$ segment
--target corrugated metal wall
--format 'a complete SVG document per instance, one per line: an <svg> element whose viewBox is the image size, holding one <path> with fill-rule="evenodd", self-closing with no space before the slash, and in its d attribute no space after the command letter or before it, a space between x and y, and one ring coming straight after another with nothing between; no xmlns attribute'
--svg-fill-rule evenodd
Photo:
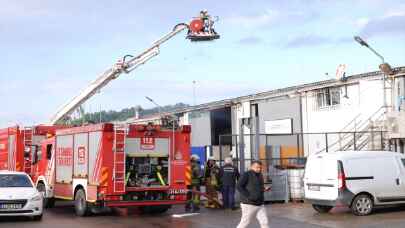
<svg viewBox="0 0 405 228"><path fill-rule="evenodd" d="M194 147L200 147L204 146L211 145L211 123L210 112L208 111L198 111L190 113L189 119L192 127L191 138L191 146Z"/></svg>

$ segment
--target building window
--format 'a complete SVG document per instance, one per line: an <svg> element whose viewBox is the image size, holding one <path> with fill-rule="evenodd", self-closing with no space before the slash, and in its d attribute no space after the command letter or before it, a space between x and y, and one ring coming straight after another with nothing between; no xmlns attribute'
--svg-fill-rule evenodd
<svg viewBox="0 0 405 228"><path fill-rule="evenodd" d="M320 108L321 108L338 105L340 104L340 88L336 87L332 87L334 88L326 88L318 90L316 94L317 103L317 107Z"/></svg>

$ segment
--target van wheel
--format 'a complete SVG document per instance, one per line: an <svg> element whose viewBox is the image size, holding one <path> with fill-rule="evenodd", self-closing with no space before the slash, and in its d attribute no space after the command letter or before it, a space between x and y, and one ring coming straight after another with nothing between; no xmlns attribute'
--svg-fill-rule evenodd
<svg viewBox="0 0 405 228"><path fill-rule="evenodd" d="M365 194L361 194L361 195L356 196L353 201L351 206L351 210L353 214L359 216L363 216L371 214L371 213L373 209L373 201L370 196L369 196Z"/></svg>
<svg viewBox="0 0 405 228"><path fill-rule="evenodd" d="M320 205L313 204L312 206L314 209L315 210L319 213L327 213L333 208L332 206Z"/></svg>
<svg viewBox="0 0 405 228"><path fill-rule="evenodd" d="M80 189L76 192L75 197L75 212L77 216L85 217L88 213L88 204L86 200L85 193L83 189Z"/></svg>

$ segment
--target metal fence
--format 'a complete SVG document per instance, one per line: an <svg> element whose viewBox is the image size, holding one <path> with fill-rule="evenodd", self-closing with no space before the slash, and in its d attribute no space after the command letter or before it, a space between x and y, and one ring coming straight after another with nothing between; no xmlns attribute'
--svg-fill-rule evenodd
<svg viewBox="0 0 405 228"><path fill-rule="evenodd" d="M260 160L264 166L262 171L266 185L271 184L273 191L264 194L267 201L275 201L302 200L304 195L303 180L302 181L306 160L306 156L310 154L326 152L354 150L387 150L389 146L388 142L385 137L385 132L381 131L363 131L359 132L336 132L314 133L300 133L279 135L263 134L256 135L254 134L246 134L242 136L236 135L219 135L219 146L213 146L212 150L212 154L222 167L225 157L232 157L235 165L242 172L247 170L253 160Z"/></svg>
<svg viewBox="0 0 405 228"><path fill-rule="evenodd" d="M316 153L337 151L360 150L388 150L388 141L386 140L384 131L362 131L358 132L339 132L307 133L281 134L274 135L268 134L246 134L241 137L238 135L219 135L219 146L213 149L213 155L218 162L222 165L225 157L231 157L235 160L235 165L244 170L249 167L252 160L259 160L263 162L267 168L276 168L280 169L291 168L303 168L305 164L307 155Z"/></svg>

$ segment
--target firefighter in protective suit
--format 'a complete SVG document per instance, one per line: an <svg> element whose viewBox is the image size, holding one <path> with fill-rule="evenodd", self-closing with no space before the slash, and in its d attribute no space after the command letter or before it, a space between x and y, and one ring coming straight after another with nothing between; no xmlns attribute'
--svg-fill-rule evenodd
<svg viewBox="0 0 405 228"><path fill-rule="evenodd" d="M206 205L204 205L208 208L219 208L218 201L218 194L217 190L221 189L220 188L220 180L219 176L220 170L216 162L213 158L209 158L206 164L205 169L204 177L206 189L206 192L208 196L208 200Z"/></svg>
<svg viewBox="0 0 405 228"><path fill-rule="evenodd" d="M192 185L188 186L189 191L187 194L187 202L185 208L185 209L188 213L190 211L195 212L200 210L199 206L200 204L200 195L195 192L200 192L201 180L201 169L199 159L200 158L196 155L192 155L190 160L191 164L191 184Z"/></svg>

